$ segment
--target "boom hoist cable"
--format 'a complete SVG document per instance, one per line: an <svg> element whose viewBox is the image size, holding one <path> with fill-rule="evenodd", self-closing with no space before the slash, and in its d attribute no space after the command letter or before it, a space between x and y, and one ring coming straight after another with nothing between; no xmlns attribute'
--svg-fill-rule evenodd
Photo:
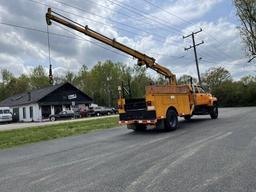
<svg viewBox="0 0 256 192"><path fill-rule="evenodd" d="M50 41L49 28L47 24L47 35L48 45L47 43L48 47L48 54L49 68L49 82L52 86L53 84L53 78L52 69L51 56L51 52Z"/></svg>

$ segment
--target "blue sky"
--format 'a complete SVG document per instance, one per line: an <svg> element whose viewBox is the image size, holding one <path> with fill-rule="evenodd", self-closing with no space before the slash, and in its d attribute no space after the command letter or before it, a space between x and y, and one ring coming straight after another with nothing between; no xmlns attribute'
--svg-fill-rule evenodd
<svg viewBox="0 0 256 192"><path fill-rule="evenodd" d="M196 77L196 71L194 57L192 50L185 52L183 49L191 44L191 39L182 40L182 36L201 28L204 30L195 37L197 42L205 41L206 42L198 48L198 55L203 58L200 61L200 69L201 73L212 67L222 66L230 71L235 80L243 76L250 74L255 75L255 65L248 64L238 29L239 23L231 0L198 0L194 1L188 0L140 0L136 1L128 0L92 0L82 1L76 0L72 1L64 0L9 0L7 1L0 1L0 21L10 24L14 24L38 29L46 31L45 15L48 6L55 8L61 13L84 25L88 24L91 28L119 41L129 46L156 58L157 62L167 67L179 76L185 73ZM1 24L0 45L0 67L8 69L17 76L23 73L29 74L34 67L40 64L44 66L46 71L48 70L48 58L47 35L43 33L36 32L8 26ZM82 40L75 40L54 35L50 35L52 59L55 76L61 76L67 71L72 71L77 72L80 68L84 64L91 68L99 61L110 59L114 61L121 61L129 66L137 62L130 57L125 55L105 45L101 45L106 49L98 46L99 43L87 37ZM74 37L74 35L58 26L56 23L49 27L50 32ZM157 75L149 70L148 74ZM161 9L154 6L155 5L161 7Z"/></svg>

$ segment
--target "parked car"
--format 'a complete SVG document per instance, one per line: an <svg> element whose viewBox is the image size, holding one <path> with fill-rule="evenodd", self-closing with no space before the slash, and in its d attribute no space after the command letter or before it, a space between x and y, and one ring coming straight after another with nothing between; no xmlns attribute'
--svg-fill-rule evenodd
<svg viewBox="0 0 256 192"><path fill-rule="evenodd" d="M12 122L13 118L12 117L12 113L10 112L10 108L8 107L0 107L0 123L3 122Z"/></svg>
<svg viewBox="0 0 256 192"><path fill-rule="evenodd" d="M76 113L80 115L80 117L86 117L89 115L87 113L89 112L85 109L77 108L73 108L72 110Z"/></svg>
<svg viewBox="0 0 256 192"><path fill-rule="evenodd" d="M118 109L116 108L112 108L113 114L117 114L118 113Z"/></svg>
<svg viewBox="0 0 256 192"><path fill-rule="evenodd" d="M67 111L62 111L59 113L54 115L50 115L49 118L52 122L53 121L61 119L68 119L79 118L80 116L80 114L75 112L71 110L65 110Z"/></svg>
<svg viewBox="0 0 256 192"><path fill-rule="evenodd" d="M79 111L80 117L87 117L88 115L88 111L85 110L81 110Z"/></svg>
<svg viewBox="0 0 256 192"><path fill-rule="evenodd" d="M97 107L90 107L88 111L88 115L91 116L96 116L109 115L113 114L113 110L110 108L99 106Z"/></svg>

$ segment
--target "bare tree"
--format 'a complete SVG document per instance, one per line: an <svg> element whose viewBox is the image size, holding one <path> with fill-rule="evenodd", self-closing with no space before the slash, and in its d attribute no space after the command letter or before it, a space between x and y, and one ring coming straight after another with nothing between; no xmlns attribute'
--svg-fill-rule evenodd
<svg viewBox="0 0 256 192"><path fill-rule="evenodd" d="M234 4L235 4L237 10L237 14L240 20L242 25L240 28L240 32L243 39L247 47L246 48L247 53L250 58L249 62L256 58L256 0L234 0Z"/></svg>

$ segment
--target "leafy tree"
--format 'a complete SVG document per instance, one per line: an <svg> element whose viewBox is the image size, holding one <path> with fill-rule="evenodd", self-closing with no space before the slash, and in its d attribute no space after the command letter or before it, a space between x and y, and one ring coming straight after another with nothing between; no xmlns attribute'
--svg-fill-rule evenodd
<svg viewBox="0 0 256 192"><path fill-rule="evenodd" d="M216 68L209 68L211 69L207 70L205 74L203 74L203 78L202 79L204 83L205 83L213 90L217 87L221 85L224 82L228 81L232 81L231 75L229 71L222 67L218 67Z"/></svg>
<svg viewBox="0 0 256 192"><path fill-rule="evenodd" d="M0 100L2 100L10 96L24 92L29 91L30 89L30 81L28 77L29 76L24 75L24 74L17 78L14 77L11 73L6 70L3 70L6 72L4 77L3 82L6 82L4 83L0 83Z"/></svg>
<svg viewBox="0 0 256 192"><path fill-rule="evenodd" d="M146 86L150 85L153 81L146 73L146 68L135 65L133 69L133 77L131 81L131 85L132 95L133 97L140 98L145 96L145 90Z"/></svg>
<svg viewBox="0 0 256 192"><path fill-rule="evenodd" d="M72 84L77 85L79 80L75 73L71 72L72 71L67 71L64 78L63 77L63 82L68 82Z"/></svg>
<svg viewBox="0 0 256 192"><path fill-rule="evenodd" d="M12 73L6 69L2 69L1 72L1 76L3 81L3 85L7 85L6 84L10 83L10 82L14 77Z"/></svg>
<svg viewBox="0 0 256 192"><path fill-rule="evenodd" d="M185 75L183 75L178 79L177 83L180 84L189 84L190 83L190 79L192 78L192 82L195 83L197 83L197 79L189 75L183 74Z"/></svg>
<svg viewBox="0 0 256 192"><path fill-rule="evenodd" d="M154 81L154 83L161 84L166 84L167 80L160 76L154 79L146 73L146 68L140 67L136 65L132 68L121 63L114 63L111 61L107 61L103 62L98 62L90 71L86 66L82 66L78 74L69 72L63 77L55 77L55 81L61 83L67 80L72 83L93 98L95 103L105 106L115 106L118 95L117 87L123 83L127 89L129 84L130 84L132 96L134 98L144 97L145 93L145 87ZM211 88L214 95L217 96L218 100L220 106L249 106L256 105L256 76L246 76L237 81L232 81L231 75L225 68L220 67L218 68L211 68L203 75L203 79ZM42 66L37 66L28 77L26 74L16 78L7 70L2 70L1 73L3 81L0 84L0 101L15 94L28 91L50 85L45 72ZM177 81L180 83L185 83L190 76L184 75Z"/></svg>
<svg viewBox="0 0 256 192"><path fill-rule="evenodd" d="M256 58L256 1L254 0L234 0L234 3L237 10L237 14L241 22L240 32L242 37L244 41L247 46L247 50L248 54L251 58L250 61Z"/></svg>
<svg viewBox="0 0 256 192"><path fill-rule="evenodd" d="M250 85L248 84L255 83L256 81L256 76L249 75L241 78L241 82L245 85Z"/></svg>
<svg viewBox="0 0 256 192"><path fill-rule="evenodd" d="M44 66L38 65L40 66L35 67L32 72L30 76L30 81L32 89L39 89L50 85L49 79L43 67Z"/></svg>

